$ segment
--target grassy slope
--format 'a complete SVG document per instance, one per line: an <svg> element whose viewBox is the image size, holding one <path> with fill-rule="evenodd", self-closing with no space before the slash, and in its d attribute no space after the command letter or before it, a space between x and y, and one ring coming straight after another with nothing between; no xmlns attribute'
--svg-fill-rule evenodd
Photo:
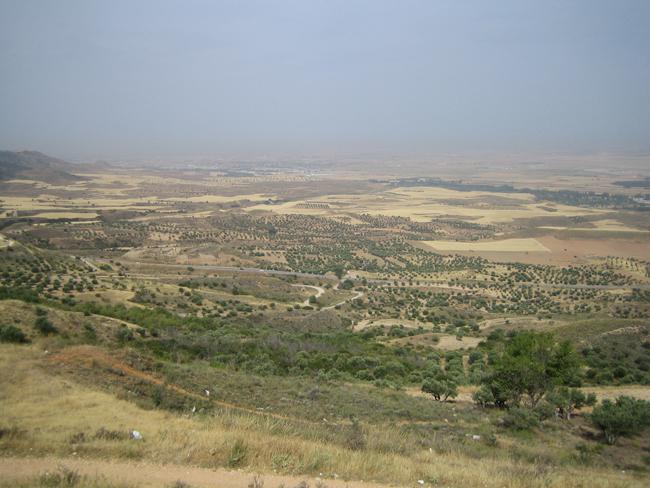
<svg viewBox="0 0 650 488"><path fill-rule="evenodd" d="M538 451L528 449L529 459L524 458L530 439L501 438L499 450L481 443L452 442L446 433L435 440L436 450L412 446L412 437L398 425L365 425L366 449L354 450L340 444L336 434L329 443L323 424L299 422L230 409L219 409L208 415L192 415L145 409L109 393L78 383L70 374L56 374L51 361L55 354L43 354L43 343L24 346L0 345L0 388L4 393L0 402L0 410L6 412L1 423L6 432L0 439L0 451L4 455L37 456L78 456L87 458L138 460L149 463L186 464L207 467L243 467L250 471L296 473L378 481L412 486L418 478L446 486L577 486L579 482L592 486L643 486L642 481L613 471L569 464L551 468L555 460L544 461L544 449L561 451L564 440L564 432L545 434ZM146 437L144 442L98 439L95 434L99 428L121 432L137 429Z"/></svg>

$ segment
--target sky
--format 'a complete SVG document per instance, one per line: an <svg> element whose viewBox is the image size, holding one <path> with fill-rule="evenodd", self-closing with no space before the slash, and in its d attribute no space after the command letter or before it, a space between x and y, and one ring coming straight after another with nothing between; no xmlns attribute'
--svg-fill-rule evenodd
<svg viewBox="0 0 650 488"><path fill-rule="evenodd" d="M571 153L650 152L650 0L440 0L211 0L77 0L0 0L0 149L33 149L64 158L113 160L218 157L295 157L344 154L410 154L546 152Z"/></svg>

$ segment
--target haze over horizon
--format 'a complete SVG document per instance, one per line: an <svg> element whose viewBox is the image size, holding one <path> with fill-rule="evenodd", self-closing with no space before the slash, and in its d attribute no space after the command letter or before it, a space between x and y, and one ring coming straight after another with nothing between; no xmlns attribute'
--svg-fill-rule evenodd
<svg viewBox="0 0 650 488"><path fill-rule="evenodd" d="M607 1L402 1L185 1L0 1L0 149L35 149L67 159L157 159L365 154L382 155L508 153L649 153L650 141L650 2L639 0Z"/></svg>

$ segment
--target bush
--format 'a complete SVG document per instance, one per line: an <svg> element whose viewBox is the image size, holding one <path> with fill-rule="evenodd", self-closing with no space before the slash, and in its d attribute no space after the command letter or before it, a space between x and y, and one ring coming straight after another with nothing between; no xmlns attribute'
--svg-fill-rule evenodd
<svg viewBox="0 0 650 488"><path fill-rule="evenodd" d="M1 326L0 324L0 342L17 343L25 343L30 342L23 332L23 331L16 327L11 325Z"/></svg>
<svg viewBox="0 0 650 488"><path fill-rule="evenodd" d="M97 334L95 329L92 323L86 322L83 325L85 339L91 342L95 342L97 338Z"/></svg>
<svg viewBox="0 0 650 488"><path fill-rule="evenodd" d="M594 457L602 452L602 445L598 445L592 446L586 443L580 442L575 447L575 452L574 456L577 461L582 464L591 464Z"/></svg>
<svg viewBox="0 0 650 488"><path fill-rule="evenodd" d="M494 404L495 400L493 393L487 385L482 385L472 396L474 402L478 405L482 407L486 407L490 405Z"/></svg>
<svg viewBox="0 0 650 488"><path fill-rule="evenodd" d="M34 326L41 334L46 335L54 334L58 333L58 329L44 316L37 316Z"/></svg>
<svg viewBox="0 0 650 488"><path fill-rule="evenodd" d="M345 290L349 290L353 288L354 287L354 283L351 280L347 279L346 278L339 286L339 288Z"/></svg>
<svg viewBox="0 0 650 488"><path fill-rule="evenodd" d="M126 342L130 341L134 339L134 336L132 332L128 327L124 326L125 327L120 327L116 332L115 334L116 338L119 342Z"/></svg>
<svg viewBox="0 0 650 488"><path fill-rule="evenodd" d="M15 299L24 301L30 303L35 303L39 301L38 293L28 288L18 287L14 286L10 287L1 286L0 289L0 300L9 299Z"/></svg>
<svg viewBox="0 0 650 488"><path fill-rule="evenodd" d="M508 428L515 430L528 430L538 426L539 424L539 417L537 413L531 409L520 407L511 407L502 419L503 425Z"/></svg>
<svg viewBox="0 0 650 488"><path fill-rule="evenodd" d="M535 413L541 421L543 421L554 417L557 411L555 406L547 401L540 401L534 409Z"/></svg>
<svg viewBox="0 0 650 488"><path fill-rule="evenodd" d="M601 405L594 408L591 418L592 422L603 431L606 442L611 445L615 444L618 438L622 436L631 436L637 434L644 428L650 425L650 403L646 401L637 399L627 396L619 396L614 403L610 400L604 400Z"/></svg>
<svg viewBox="0 0 650 488"><path fill-rule="evenodd" d="M596 396L592 393L585 395L581 390L564 387L558 387L547 395L547 400L557 411L562 418L569 420L575 409L581 408L584 406L593 406L596 402Z"/></svg>

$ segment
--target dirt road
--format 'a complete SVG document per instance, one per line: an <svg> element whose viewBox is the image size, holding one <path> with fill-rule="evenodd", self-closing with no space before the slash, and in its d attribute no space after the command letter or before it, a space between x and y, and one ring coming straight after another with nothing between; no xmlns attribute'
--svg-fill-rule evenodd
<svg viewBox="0 0 650 488"><path fill-rule="evenodd" d="M77 472L81 475L91 477L102 477L110 482L127 484L140 487L169 487L179 480L193 487L247 488L256 475L252 473L239 470L211 469L177 465L161 465L145 463L132 463L117 461L106 461L91 459L46 457L39 458L0 457L0 477L5 483L29 479L47 472L57 472L63 467ZM288 488L297 487L303 480L314 488L320 484L319 478L288 476L266 474L257 476L264 482L264 488L276 488L282 486ZM323 479L322 483L328 488L386 488L386 485L356 481L349 482L338 479Z"/></svg>
<svg viewBox="0 0 650 488"><path fill-rule="evenodd" d="M315 297L318 298L324 294L326 290L322 287L313 285L299 284L294 284L290 286L301 288L305 288L312 289L316 291ZM302 304L303 306L307 306L311 305L309 299L306 299Z"/></svg>
<svg viewBox="0 0 650 488"><path fill-rule="evenodd" d="M333 309L339 306L343 306L345 303L353 301L360 298L364 296L364 292L359 291L354 293L356 294L352 297L332 305L325 307L324 307L320 310L328 310Z"/></svg>

